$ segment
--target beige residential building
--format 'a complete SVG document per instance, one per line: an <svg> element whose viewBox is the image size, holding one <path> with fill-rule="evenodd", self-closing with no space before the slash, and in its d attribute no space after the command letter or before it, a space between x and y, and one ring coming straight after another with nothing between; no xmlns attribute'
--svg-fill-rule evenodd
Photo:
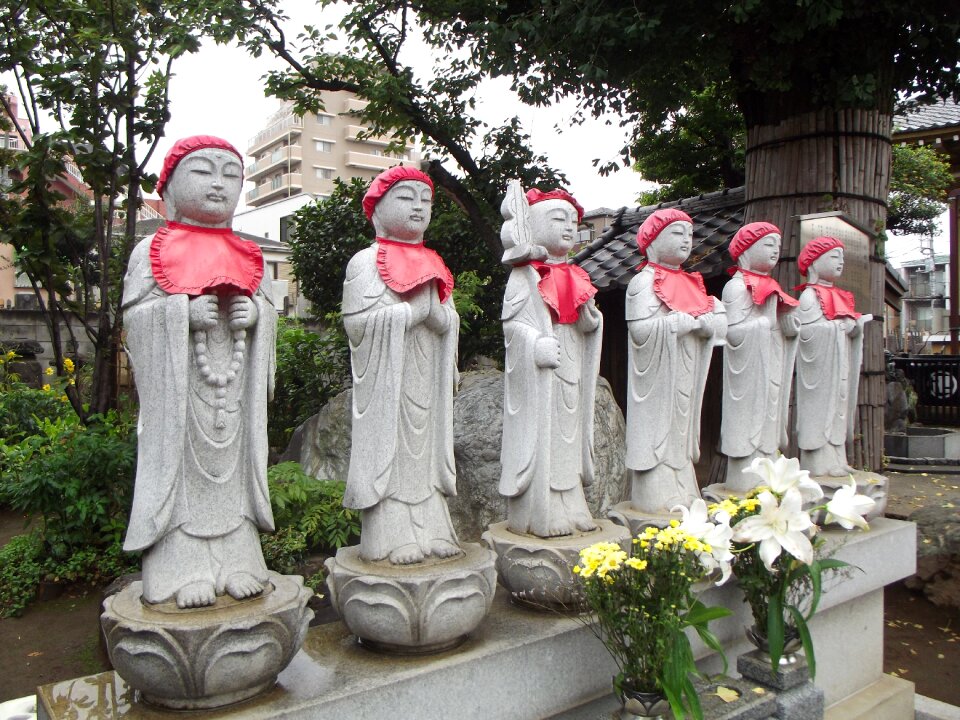
<svg viewBox="0 0 960 720"><path fill-rule="evenodd" d="M245 179L256 186L245 194L245 203L251 207L258 207L303 193L321 197L327 196L333 191L333 179L356 177L371 179L385 169L401 163L420 167L420 153L411 145L406 145L399 153L386 150L393 138L385 137L357 139L365 129L357 115L367 104L349 92L323 92L324 111L302 117L293 113L292 105L286 105L271 117L266 127L250 141L246 153L254 159L245 171Z"/></svg>

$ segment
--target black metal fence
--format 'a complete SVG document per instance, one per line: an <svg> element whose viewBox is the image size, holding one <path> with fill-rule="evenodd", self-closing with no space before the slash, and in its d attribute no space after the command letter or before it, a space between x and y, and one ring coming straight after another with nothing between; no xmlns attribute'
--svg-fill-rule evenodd
<svg viewBox="0 0 960 720"><path fill-rule="evenodd" d="M960 425L960 356L940 355L924 356L896 357L891 361L896 368L903 371L907 379L911 381L918 395L917 406L917 420L927 424Z"/></svg>

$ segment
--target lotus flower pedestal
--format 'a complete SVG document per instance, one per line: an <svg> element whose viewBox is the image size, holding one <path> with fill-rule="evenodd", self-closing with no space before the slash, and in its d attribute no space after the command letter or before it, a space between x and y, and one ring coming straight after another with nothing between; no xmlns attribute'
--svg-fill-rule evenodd
<svg viewBox="0 0 960 720"><path fill-rule="evenodd" d="M142 601L142 584L137 581L105 601L101 621L110 659L117 673L149 704L176 710L210 709L246 700L273 687L279 672L287 666L301 646L313 613L306 605L313 592L304 587L302 577L270 573L268 586L261 595L240 602L224 595L208 608L179 609L174 601L150 606Z"/></svg>

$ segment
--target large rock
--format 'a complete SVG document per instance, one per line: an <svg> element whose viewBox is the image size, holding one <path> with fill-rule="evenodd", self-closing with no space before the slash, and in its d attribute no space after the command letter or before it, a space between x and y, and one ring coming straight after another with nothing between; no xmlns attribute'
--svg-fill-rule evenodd
<svg viewBox="0 0 960 720"><path fill-rule="evenodd" d="M960 608L960 515L956 508L933 506L916 510L908 519L916 523L918 537L916 574L904 582L908 588L922 591L936 606Z"/></svg>
<svg viewBox="0 0 960 720"><path fill-rule="evenodd" d="M454 402L454 435L458 496L449 499L450 511L461 542L476 542L489 525L506 519L506 500L499 495L503 392L503 374L495 370L463 373L459 392ZM320 412L298 428L291 446L284 455L284 459L298 460L308 474L318 478L346 480L349 467L352 392L348 389L333 398ZM600 377L596 392L594 451L596 482L585 491L593 517L606 517L607 510L623 498L625 483L625 422L606 380ZM299 442L299 454L294 442Z"/></svg>

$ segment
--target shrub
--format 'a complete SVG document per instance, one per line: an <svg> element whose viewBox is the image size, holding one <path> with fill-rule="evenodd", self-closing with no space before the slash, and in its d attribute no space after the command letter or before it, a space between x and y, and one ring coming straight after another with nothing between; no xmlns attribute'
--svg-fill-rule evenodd
<svg viewBox="0 0 960 720"><path fill-rule="evenodd" d="M47 551L56 559L63 560L79 550L101 548L121 540L129 514L136 458L136 438L132 417L112 411L104 416L95 416L85 425L80 424L75 415L39 420L39 434L26 436L18 444L0 444L0 461L5 472L0 481L0 497L15 510L39 518L42 523L41 532Z"/></svg>
<svg viewBox="0 0 960 720"><path fill-rule="evenodd" d="M342 506L345 483L338 481L318 480L304 473L297 462L286 462L271 467L268 472L271 499L278 533L281 528L294 528L302 533L308 549L333 551L348 544L351 540L359 536L360 526L360 517L358 512Z"/></svg>
<svg viewBox="0 0 960 720"><path fill-rule="evenodd" d="M75 584L79 583L102 585L121 575L139 570L139 557L123 552L120 540L115 540L105 547L78 549L61 560L45 555L45 546L42 534L38 529L30 533L13 537L0 551L0 617L19 616L35 597L40 580Z"/></svg>
<svg viewBox="0 0 960 720"><path fill-rule="evenodd" d="M350 371L348 348L339 313L331 313L326 318L327 329L320 333L311 332L298 321L280 318L277 337L277 363L274 399L268 410L268 434L270 446L282 450L286 446L294 429L320 410L325 403L349 384Z"/></svg>

